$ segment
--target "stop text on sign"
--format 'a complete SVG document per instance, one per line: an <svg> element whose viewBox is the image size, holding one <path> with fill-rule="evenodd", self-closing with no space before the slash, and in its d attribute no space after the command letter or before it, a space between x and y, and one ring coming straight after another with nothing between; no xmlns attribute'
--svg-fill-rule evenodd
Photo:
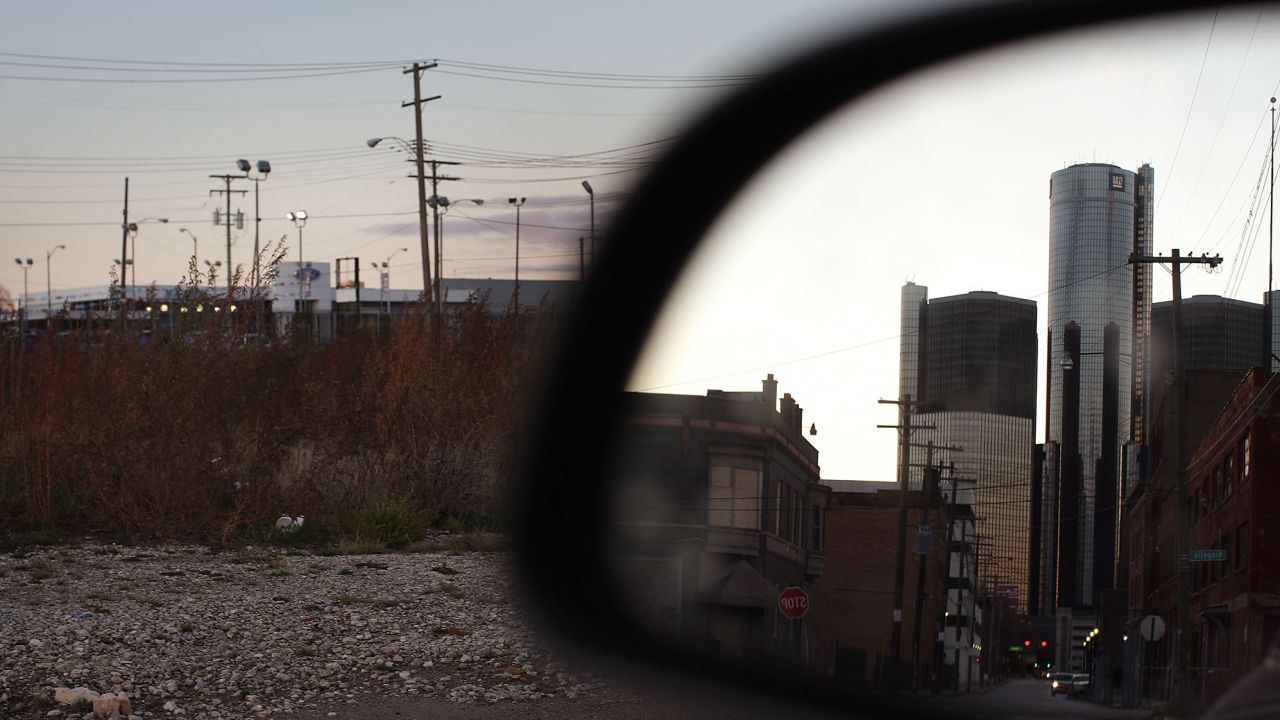
<svg viewBox="0 0 1280 720"><path fill-rule="evenodd" d="M781 592L778 602L779 611L785 616L792 619L798 619L805 615L809 608L809 596L802 588L793 586L787 588Z"/></svg>

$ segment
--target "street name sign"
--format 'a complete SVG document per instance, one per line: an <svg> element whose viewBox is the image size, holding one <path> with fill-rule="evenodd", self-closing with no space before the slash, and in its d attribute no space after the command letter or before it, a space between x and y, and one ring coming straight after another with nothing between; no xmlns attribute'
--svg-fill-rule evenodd
<svg viewBox="0 0 1280 720"><path fill-rule="evenodd" d="M1201 549L1190 551L1190 562L1217 561L1226 561L1226 553L1225 549Z"/></svg>

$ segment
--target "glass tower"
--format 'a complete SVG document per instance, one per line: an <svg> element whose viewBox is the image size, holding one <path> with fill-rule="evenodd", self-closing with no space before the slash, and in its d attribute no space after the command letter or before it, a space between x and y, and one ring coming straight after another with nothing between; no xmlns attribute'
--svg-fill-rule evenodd
<svg viewBox="0 0 1280 720"><path fill-rule="evenodd" d="M1110 164L1090 163L1071 166L1052 174L1050 185L1050 248L1049 259L1046 456L1054 456L1046 468L1042 510L1041 545L1050 562L1041 566L1050 572L1041 595L1046 606L1093 606L1097 592L1114 587L1124 446L1142 432L1144 371L1150 315L1150 273L1135 270L1128 261L1131 254L1151 254L1153 169L1146 164L1136 173Z"/></svg>
<svg viewBox="0 0 1280 720"><path fill-rule="evenodd" d="M979 584L1000 593L1024 610L1028 608L1031 492L1035 435L1034 419L1037 369L1036 304L1032 301L983 292L927 300L927 288L909 283L902 292L901 391L911 393L916 402L912 425L933 426L913 432L910 459L912 466L911 485L918 488L921 475L916 468L928 464L944 468L941 477L944 493L952 478L973 483L976 537L981 551Z"/></svg>

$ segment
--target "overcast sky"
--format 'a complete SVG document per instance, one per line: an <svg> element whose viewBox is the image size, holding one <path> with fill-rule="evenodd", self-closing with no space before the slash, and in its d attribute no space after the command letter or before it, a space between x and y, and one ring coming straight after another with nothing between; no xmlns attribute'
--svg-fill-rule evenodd
<svg viewBox="0 0 1280 720"><path fill-rule="evenodd" d="M262 241L297 235L284 213L306 209L306 260L356 256L366 265L407 246L392 262L393 287L421 287L413 184L403 153L364 145L370 136L413 136L405 62L439 60L425 80L427 137L435 158L462 161L441 194L486 202L453 210L446 220L446 275L509 278L514 270L514 195L528 198L521 215L521 277L575 277L578 237L590 234L584 178L594 185L601 219L686 117L774 59L846 26L884 4L808 1L363 3L231 2L204 7L156 0L124 3L44 2L9 6L0 36L0 240L10 257L33 258L31 292L44 291L46 252L61 243L50 272L54 289L104 284L120 248L121 201L125 176L130 177L130 219L168 217L169 224L143 223L135 243L139 283L173 283L183 274L193 247L182 226L198 237L201 260L226 257L224 230L211 225L213 174L234 173L237 158L271 160L275 171L261 186ZM768 371L807 408L826 478L892 479L894 433L874 428L897 417L875 400L896 395L899 288L907 279L928 286L933 297L984 289L1037 300L1044 341L1049 174L1067 164L1096 160L1134 169L1148 161L1156 168L1156 249L1222 253L1223 273L1188 270L1185 290L1258 300L1266 285L1265 185L1268 103L1280 77L1280 10L1203 11L1156 29L1146 25L1025 48L929 72L859 103L801 141L753 184L719 224L675 299L632 388L702 394L708 388L755 389ZM19 295L23 274L10 258L0 265L0 286ZM249 262L252 223L233 234L235 263ZM1170 297L1168 273L1155 273L1155 299ZM252 217L252 204L237 197L235 205Z"/></svg>
<svg viewBox="0 0 1280 720"><path fill-rule="evenodd" d="M359 256L365 265L409 246L394 259L393 287L421 287L414 180L392 141L370 150L365 139L386 135L413 138L411 80L400 72L403 62L439 60L423 81L423 96L443 95L425 107L426 136L434 158L465 162L449 172L464 179L442 185L441 195L486 202L453 209L446 221L446 275L509 277L514 273L515 214L507 197L528 197L521 214L521 276L535 279L577 276L579 236L590 234L588 197L579 183L588 177L597 192L597 215L602 217L687 114L742 79L701 77L751 74L774 52L786 51L851 11L835 0L673 2L365 2L227 2L211 6L148 0L113 3L55 1L9 5L0 32L0 241L10 257L34 258L31 292L44 291L46 252L61 243L50 273L55 288L106 284L109 267L119 255L124 178L130 177L130 219L169 217L169 224L143 223L135 243L139 284L176 282L189 261L194 244L179 226L198 237L201 260L225 258L225 229L212 226L214 174L236 173L235 160L271 160L275 172L260 186L263 242L289 234L292 257L296 255L296 233L284 213L302 208L312 216L304 232L306 260ZM253 242L252 224L232 234L234 263L248 263ZM0 286L20 294L23 272L8 258L0 268ZM252 197L233 204L252 218Z"/></svg>
<svg viewBox="0 0 1280 720"><path fill-rule="evenodd" d="M879 398L896 399L900 288L908 279L928 287L932 298L984 289L1037 301L1042 355L1047 313L1049 176L1075 162L1109 162L1135 171L1144 162L1154 166L1156 179L1155 250L1222 254L1222 272L1210 276L1197 267L1184 272L1184 294L1219 293L1259 303L1267 284L1266 171L1271 98L1280 78L1280 10L1197 13L1159 26L1132 26L1007 50L923 74L858 103L806 137L754 182L714 230L660 324L659 336L630 383L633 388L664 392L705 392L706 387L751 391L769 371L806 409L805 421L816 423L822 473L825 478L893 480L896 433L874 427L897 422L896 407L876 405ZM1170 274L1164 269L1153 275L1155 301L1171 299ZM1036 434L1043 436L1044 394L1042 376Z"/></svg>

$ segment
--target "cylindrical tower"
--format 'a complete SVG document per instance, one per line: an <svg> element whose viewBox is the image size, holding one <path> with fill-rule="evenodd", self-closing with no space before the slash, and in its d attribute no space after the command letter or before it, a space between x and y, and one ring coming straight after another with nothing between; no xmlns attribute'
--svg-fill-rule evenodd
<svg viewBox="0 0 1280 720"><path fill-rule="evenodd" d="M1116 520L1120 501L1117 487L1122 449L1129 438L1132 389L1133 273L1127 262L1135 247L1135 221L1139 217L1135 173L1110 164L1090 163L1071 166L1052 174L1050 186L1050 234L1048 311L1051 366L1048 370L1048 424L1045 441L1056 444L1060 457L1058 464L1058 606L1094 605L1095 593L1114 586ZM1071 352L1065 347L1070 323Z"/></svg>

